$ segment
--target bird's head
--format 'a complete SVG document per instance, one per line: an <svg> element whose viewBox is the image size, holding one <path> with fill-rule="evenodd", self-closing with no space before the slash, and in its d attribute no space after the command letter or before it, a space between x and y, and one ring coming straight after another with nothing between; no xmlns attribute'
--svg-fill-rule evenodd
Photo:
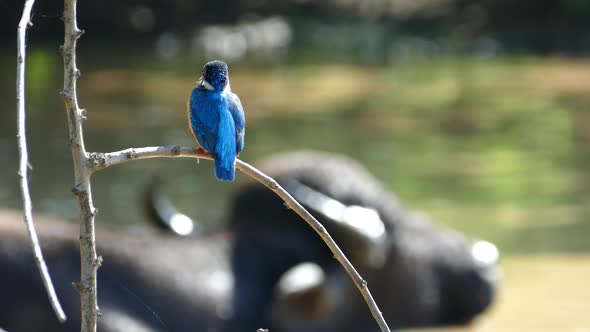
<svg viewBox="0 0 590 332"><path fill-rule="evenodd" d="M202 75L200 80L201 84L208 90L212 90L223 91L229 83L228 71L228 67L226 63L222 61L216 60L212 60L214 61L207 62L203 68Z"/></svg>

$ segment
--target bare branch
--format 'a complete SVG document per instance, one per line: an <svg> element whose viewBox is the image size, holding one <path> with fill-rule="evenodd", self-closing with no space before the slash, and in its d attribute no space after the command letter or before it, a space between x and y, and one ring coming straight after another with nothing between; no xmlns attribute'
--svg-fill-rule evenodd
<svg viewBox="0 0 590 332"><path fill-rule="evenodd" d="M116 165L130 161L135 160L151 158L160 158L164 157L168 158L181 157L190 157L206 159L211 159L210 155L199 152L196 148L192 148L176 146L162 146L160 147L154 147L132 148L120 151L109 153L90 153L88 162L90 167L95 171L103 169L107 167Z"/></svg>
<svg viewBox="0 0 590 332"><path fill-rule="evenodd" d="M335 257L344 268L364 298L374 318L378 324L382 332L390 331L390 330L370 292L366 282L356 270L320 222L318 221L285 190L273 179L249 164L237 159L236 166L240 171L256 180L277 194L288 206L291 209L307 222L322 239L330 249ZM212 159L209 155L199 153L196 148L190 148L174 146L166 146L162 147L155 147L133 148L115 152L107 153L92 153L93 159L94 169L97 170L124 163L128 161L160 157L197 157L205 159Z"/></svg>
<svg viewBox="0 0 590 332"><path fill-rule="evenodd" d="M80 292L81 306L81 332L95 332L99 313L97 302L97 270L100 266L102 259L97 256L95 242L95 228L94 221L96 210L93 205L90 181L92 170L88 165L88 156L85 150L82 127L84 112L78 107L76 84L80 72L76 66L76 48L77 40L84 32L77 27L76 0L64 0L64 13L63 17L65 29L64 43L62 49L62 54L64 61L64 87L62 93L67 115L69 139L73 160L75 184L72 191L76 195L80 213L80 235L81 279L75 288Z"/></svg>
<svg viewBox="0 0 590 332"><path fill-rule="evenodd" d="M45 262L42 253L38 238L34 226L32 214L32 206L29 189L27 171L28 173L28 154L26 137L25 116L25 65L26 31L30 23L31 10L35 0L27 0L24 5L23 13L18 26L17 35L17 76L16 80L17 90L17 107L18 147L20 158L18 175L19 174L21 192L23 204L24 220L32 247L35 261L39 270L41 277L49 298L50 303L60 322L65 322L66 318L65 314L59 302Z"/></svg>
<svg viewBox="0 0 590 332"><path fill-rule="evenodd" d="M298 202L273 179L249 164L238 159L235 166L244 173L255 179L277 194L288 206L291 209L307 222L310 227L319 235L332 252L337 260L344 268L364 298L374 318L378 324L382 332L390 331L388 326L370 292L366 281L362 278L330 235L320 222L318 221Z"/></svg>

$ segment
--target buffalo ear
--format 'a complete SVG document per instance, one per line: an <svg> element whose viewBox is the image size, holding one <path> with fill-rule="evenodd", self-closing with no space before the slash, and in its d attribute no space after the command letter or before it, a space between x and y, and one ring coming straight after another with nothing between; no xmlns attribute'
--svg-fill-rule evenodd
<svg viewBox="0 0 590 332"><path fill-rule="evenodd" d="M381 268L385 262L389 248L390 243L386 225L376 209L366 206L350 205L315 189L297 180L290 179L282 183L289 193L312 213L326 228L343 251L349 258L355 266L366 267L374 269Z"/></svg>
<svg viewBox="0 0 590 332"><path fill-rule="evenodd" d="M281 322L286 323L298 321L315 321L327 318L332 310L335 303L334 299L331 298L327 283L326 275L321 267L314 263L301 263L287 270L281 277L275 289L275 300L272 306L273 310L273 318Z"/></svg>
<svg viewBox="0 0 590 332"><path fill-rule="evenodd" d="M354 205L350 206L346 206L340 220L329 220L325 225L332 234L344 253L348 255L355 265L360 267L364 266L373 269L379 269L384 265L389 251L390 242L388 240L387 228L375 209Z"/></svg>

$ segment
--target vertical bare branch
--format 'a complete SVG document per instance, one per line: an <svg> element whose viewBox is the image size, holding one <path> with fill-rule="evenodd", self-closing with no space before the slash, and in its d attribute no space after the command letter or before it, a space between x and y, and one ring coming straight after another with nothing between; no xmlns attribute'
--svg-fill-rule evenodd
<svg viewBox="0 0 590 332"><path fill-rule="evenodd" d="M25 125L25 62L26 32L27 28L30 24L30 17L34 0L27 0L24 5L23 13L18 26L17 35L17 76L16 80L17 100L17 106L18 148L20 157L19 170L20 185L23 204L24 219L34 254L34 258L39 270L44 285L48 294L49 300L60 322L65 322L66 318L65 314L60 304L49 275L48 269L44 261L38 238L34 227L32 215L32 206L30 196L27 173L28 169L28 156Z"/></svg>
<svg viewBox="0 0 590 332"><path fill-rule="evenodd" d="M65 28L65 36L62 51L64 62L64 88L61 94L64 100L68 123L69 141L73 159L75 184L73 190L77 198L80 214L80 233L81 281L74 285L80 294L81 300L81 332L95 332L99 313L97 302L97 269L101 266L102 259L96 254L94 220L96 213L92 200L90 181L91 171L87 164L88 157L84 144L82 126L82 122L85 118L84 113L78 106L76 84L79 72L76 66L76 47L77 41L84 32L77 27L76 0L64 0L64 13L63 17Z"/></svg>

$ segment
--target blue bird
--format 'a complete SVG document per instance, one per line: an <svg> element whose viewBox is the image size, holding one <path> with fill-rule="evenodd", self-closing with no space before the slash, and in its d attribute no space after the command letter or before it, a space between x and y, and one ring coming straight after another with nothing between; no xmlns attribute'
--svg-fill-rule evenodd
<svg viewBox="0 0 590 332"><path fill-rule="evenodd" d="M188 117L191 130L200 146L214 158L215 164L215 174L218 179L228 181L233 181L235 177L235 159L244 148L245 122L244 112L240 99L236 94L232 93L230 88L227 63L216 60L206 63L203 68L202 75L198 81L198 86L193 89L188 104Z"/></svg>

